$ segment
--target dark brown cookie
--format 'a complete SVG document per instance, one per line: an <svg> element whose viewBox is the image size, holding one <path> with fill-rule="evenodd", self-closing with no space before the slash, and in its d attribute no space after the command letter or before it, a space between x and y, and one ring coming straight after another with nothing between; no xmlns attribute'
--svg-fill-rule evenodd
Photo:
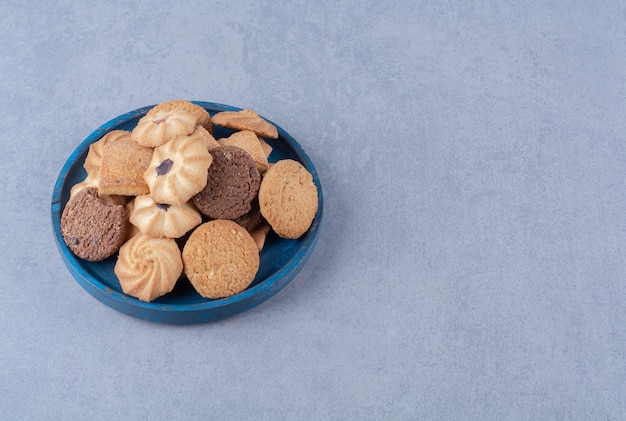
<svg viewBox="0 0 626 421"><path fill-rule="evenodd" d="M261 179L260 173L253 159L247 152L240 148L232 146L221 146L210 150L213 160L208 170L207 183L203 190L193 197L193 203L201 213L213 219L235 219L245 214L251 210L251 203L257 195L259 190Z"/></svg>
<svg viewBox="0 0 626 421"><path fill-rule="evenodd" d="M80 258L91 261L98 261L103 260L112 255L119 250L127 235L129 216L124 205L106 201L100 198L95 187L89 187L81 190L68 202L63 211L61 219L61 231L65 242L72 252Z"/></svg>
<svg viewBox="0 0 626 421"><path fill-rule="evenodd" d="M264 221L264 219L260 211L258 200L254 199L251 205L251 210L245 214L232 220L237 223L244 228L249 232L251 232Z"/></svg>

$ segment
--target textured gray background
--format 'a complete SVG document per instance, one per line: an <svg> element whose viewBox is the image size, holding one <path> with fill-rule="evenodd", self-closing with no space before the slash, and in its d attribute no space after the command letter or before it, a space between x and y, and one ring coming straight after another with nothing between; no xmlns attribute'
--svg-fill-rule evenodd
<svg viewBox="0 0 626 421"><path fill-rule="evenodd" d="M0 251L0 419L419 419L626 419L626 144L626 7L623 2L457 2L422 1L384 2L367 6L355 1L233 2L32 2L0 1ZM318 169L325 195L325 216L318 247L305 269L286 289L254 310L218 323L177 327L145 322L120 314L92 298L71 278L55 248L49 214L53 183L68 155L95 127L126 111L172 98L219 102L252 109L281 125L303 145Z"/></svg>

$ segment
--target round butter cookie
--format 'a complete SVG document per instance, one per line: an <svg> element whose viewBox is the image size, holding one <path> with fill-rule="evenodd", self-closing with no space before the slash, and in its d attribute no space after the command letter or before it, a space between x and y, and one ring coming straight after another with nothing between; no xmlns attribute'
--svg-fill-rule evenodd
<svg viewBox="0 0 626 421"><path fill-rule="evenodd" d="M257 245L249 233L243 228L231 220L213 220L200 225L192 232L184 246L182 253L185 274L198 293L205 298L215 299L228 297L239 293L246 289L253 281L259 268L260 260Z"/></svg>
<svg viewBox="0 0 626 421"><path fill-rule="evenodd" d="M172 205L156 203L150 195L143 195L135 197L130 218L131 224L136 227L144 234L155 237L179 238L202 222L202 218L199 212L195 209L190 201L186 202L181 205Z"/></svg>
<svg viewBox="0 0 626 421"><path fill-rule="evenodd" d="M62 213L61 220L61 231L65 243L75 255L82 259L90 261L101 261L117 252L125 240L127 235L129 217L124 204L120 204L113 201L106 201L98 196L97 187L86 187L78 192L67 203Z"/></svg>
<svg viewBox="0 0 626 421"><path fill-rule="evenodd" d="M197 136L178 136L166 144L154 149L151 162L143 176L149 188L150 194L156 203L175 205L181 205L186 202L194 195L202 190L207 182L207 171L211 165L213 159L201 137Z"/></svg>
<svg viewBox="0 0 626 421"><path fill-rule="evenodd" d="M144 301L149 302L172 291L183 270L183 266L180 250L175 240L167 238L154 238L140 233L131 238L121 246L114 270L124 293Z"/></svg>
<svg viewBox="0 0 626 421"><path fill-rule="evenodd" d="M317 211L318 205L318 192L313 180L312 174L299 162L289 159L283 159L270 166L262 181L258 196L261 214L280 237L292 239L298 238L304 234L310 227Z"/></svg>
<svg viewBox="0 0 626 421"><path fill-rule="evenodd" d="M209 151L214 160L208 170L205 187L193 197L193 203L200 212L212 219L232 219L240 217L251 210L251 203L257 195L260 186L261 178L260 173L252 157L243 149L233 146L220 146Z"/></svg>

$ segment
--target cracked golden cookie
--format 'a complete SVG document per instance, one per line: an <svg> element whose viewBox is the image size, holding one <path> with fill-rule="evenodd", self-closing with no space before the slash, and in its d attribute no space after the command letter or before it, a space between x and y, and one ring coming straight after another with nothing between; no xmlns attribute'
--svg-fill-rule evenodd
<svg viewBox="0 0 626 421"><path fill-rule="evenodd" d="M283 159L270 166L261 183L258 197L261 214L280 237L292 239L298 238L304 234L310 227L317 211L318 205L318 192L313 180L312 174L299 162L289 159Z"/></svg>
<svg viewBox="0 0 626 421"><path fill-rule="evenodd" d="M124 293L144 301L149 302L172 291L183 270L183 265L180 250L175 240L167 238L157 238L146 235L140 233L131 238L121 246L114 270Z"/></svg>
<svg viewBox="0 0 626 421"><path fill-rule="evenodd" d="M136 144L130 137L130 132L119 130L114 130L105 135L102 150L98 188L99 195L115 195L132 196L149 193L148 185L143 178L143 174L148 167L152 157L153 149Z"/></svg>
<svg viewBox="0 0 626 421"><path fill-rule="evenodd" d="M252 131L260 136L274 139L278 139L278 132L276 127L258 115L252 110L245 109L240 111L225 111L215 114L212 118L213 124L223 127L239 131L244 130L248 130Z"/></svg>
<svg viewBox="0 0 626 421"><path fill-rule="evenodd" d="M73 198L68 201L62 213L61 220L61 231L65 243L77 257L90 261L101 261L117 252L127 237L128 225L128 214L124 205L104 200L98 196L96 187L88 187L77 192Z"/></svg>
<svg viewBox="0 0 626 421"><path fill-rule="evenodd" d="M249 233L235 222L228 220L213 220L200 225L192 232L184 246L182 253L182 257L185 274L198 293L205 298L215 299L228 297L239 293L246 289L253 281L259 268L260 259L257 245Z"/></svg>

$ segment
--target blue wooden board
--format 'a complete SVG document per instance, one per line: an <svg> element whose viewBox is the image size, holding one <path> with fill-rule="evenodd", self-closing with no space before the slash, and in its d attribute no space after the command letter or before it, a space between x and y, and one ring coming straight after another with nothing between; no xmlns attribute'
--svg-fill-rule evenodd
<svg viewBox="0 0 626 421"><path fill-rule="evenodd" d="M140 119L153 106L148 106L124 114L106 123L91 133L72 153L61 170L55 185L52 197L51 216L55 240L62 258L70 273L83 288L99 301L125 314L149 321L176 324L187 324L209 322L229 317L248 310L272 297L288 284L299 272L312 254L317 242L323 210L322 191L318 175L310 159L298 143L278 125L268 120L277 127L279 136L277 140L265 139L273 149L268 161L273 162L287 158L299 161L309 170L318 189L319 208L312 225L303 236L295 240L281 239L270 230L261 254L260 268L252 284L242 293L227 298L214 300L202 298L183 275L172 292L149 303L124 294L113 271L117 254L101 262L89 262L76 257L64 243L60 229L60 219L63 209L69 198L71 187L87 177L83 165L90 145L112 130L132 130ZM221 111L238 111L241 109L232 106L207 102L193 101L213 115ZM233 131L215 126L215 138L226 137Z"/></svg>

